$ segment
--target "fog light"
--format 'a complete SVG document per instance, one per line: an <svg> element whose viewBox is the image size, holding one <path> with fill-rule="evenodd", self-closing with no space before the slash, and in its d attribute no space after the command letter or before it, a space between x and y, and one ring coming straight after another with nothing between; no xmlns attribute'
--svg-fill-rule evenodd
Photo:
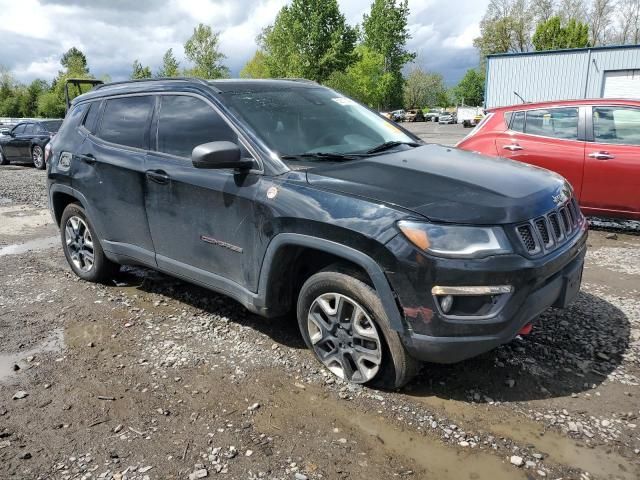
<svg viewBox="0 0 640 480"><path fill-rule="evenodd" d="M449 295L445 295L440 301L440 305L442 310L444 314L449 313L450 309L451 310L453 303L453 296Z"/></svg>

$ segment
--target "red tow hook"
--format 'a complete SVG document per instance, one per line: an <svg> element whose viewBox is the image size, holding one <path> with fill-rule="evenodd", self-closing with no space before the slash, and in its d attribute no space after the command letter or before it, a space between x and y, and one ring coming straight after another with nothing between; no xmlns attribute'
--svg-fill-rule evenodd
<svg viewBox="0 0 640 480"><path fill-rule="evenodd" d="M531 333L532 329L533 328L531 323L529 323L522 327L518 333L518 335L527 335Z"/></svg>

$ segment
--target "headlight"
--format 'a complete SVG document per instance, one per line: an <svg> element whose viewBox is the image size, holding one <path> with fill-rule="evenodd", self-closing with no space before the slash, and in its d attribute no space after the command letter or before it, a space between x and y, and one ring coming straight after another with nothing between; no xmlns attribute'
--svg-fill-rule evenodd
<svg viewBox="0 0 640 480"><path fill-rule="evenodd" d="M398 226L405 236L417 247L434 255L446 257L463 258L478 258L498 254L511 253L512 249L502 227L479 227L431 224L419 222L405 221L399 221Z"/></svg>

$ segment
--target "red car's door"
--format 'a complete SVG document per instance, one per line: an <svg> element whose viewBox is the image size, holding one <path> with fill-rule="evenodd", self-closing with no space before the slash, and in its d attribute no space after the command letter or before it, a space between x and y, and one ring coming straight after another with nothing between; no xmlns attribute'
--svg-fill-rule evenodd
<svg viewBox="0 0 640 480"><path fill-rule="evenodd" d="M623 216L640 219L640 108L623 106L593 106L589 116L591 120L592 132L588 132L589 138L585 151L585 169L583 187L582 206L591 214Z"/></svg>
<svg viewBox="0 0 640 480"><path fill-rule="evenodd" d="M496 147L499 155L508 158L548 169L558 173L567 179L573 186L576 196L580 199L583 179L584 151L585 143L579 134L579 106L549 108L514 112L511 117L510 128L496 137Z"/></svg>

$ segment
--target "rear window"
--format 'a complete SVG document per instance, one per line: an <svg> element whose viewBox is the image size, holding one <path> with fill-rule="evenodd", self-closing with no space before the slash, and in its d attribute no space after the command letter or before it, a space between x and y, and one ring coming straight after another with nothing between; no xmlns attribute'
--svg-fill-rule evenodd
<svg viewBox="0 0 640 480"><path fill-rule="evenodd" d="M578 134L578 108L556 108L550 109L531 110L526 112L525 133L529 134L562 139L577 140Z"/></svg>
<svg viewBox="0 0 640 480"><path fill-rule="evenodd" d="M520 111L514 113L511 120L510 125L510 130L520 132L524 132L525 112Z"/></svg>
<svg viewBox="0 0 640 480"><path fill-rule="evenodd" d="M58 132L62 124L62 120L52 120L50 121L44 121L40 123L40 124L44 131L54 133Z"/></svg>
<svg viewBox="0 0 640 480"><path fill-rule="evenodd" d="M153 107L153 98L150 96L134 96L130 97L116 98L107 100L99 129L98 136L106 141L121 145L143 149L148 149L148 135L150 118Z"/></svg>
<svg viewBox="0 0 640 480"><path fill-rule="evenodd" d="M100 106L100 101L99 101L89 103L89 110L84 120L83 125L90 133L95 133L97 128L97 119L99 114Z"/></svg>

